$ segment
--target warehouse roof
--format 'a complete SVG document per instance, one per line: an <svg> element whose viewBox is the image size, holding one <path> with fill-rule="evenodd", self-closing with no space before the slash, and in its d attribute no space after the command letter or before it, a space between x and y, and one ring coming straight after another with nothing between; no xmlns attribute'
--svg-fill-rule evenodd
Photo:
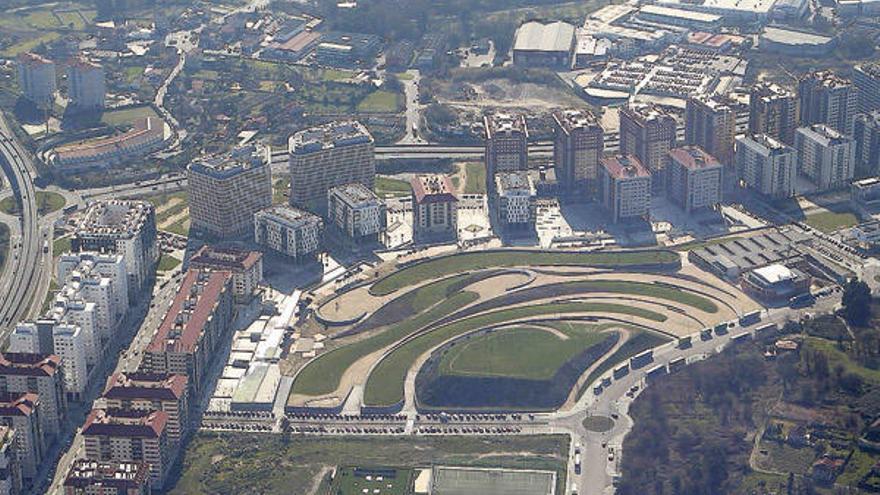
<svg viewBox="0 0 880 495"><path fill-rule="evenodd" d="M825 45L833 41L833 38L805 32L768 26L764 30L761 39L776 43L792 45Z"/></svg>
<svg viewBox="0 0 880 495"><path fill-rule="evenodd" d="M564 22L559 21L548 24L543 24L539 22L528 22L520 26L516 34L515 39L514 50L531 51L558 52L567 52L571 50L575 29L573 26Z"/></svg>

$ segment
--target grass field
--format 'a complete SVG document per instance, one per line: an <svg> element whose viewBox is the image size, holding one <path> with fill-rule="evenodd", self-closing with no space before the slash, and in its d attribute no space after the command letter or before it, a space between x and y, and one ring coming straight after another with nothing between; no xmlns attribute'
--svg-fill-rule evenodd
<svg viewBox="0 0 880 495"><path fill-rule="evenodd" d="M413 480L413 469L398 469L380 468L383 475L379 481L374 474L369 481L364 474L356 475L356 466L338 469L330 493L337 495L361 495L365 494L402 495L410 495L409 486ZM361 470L369 472L370 468L358 466ZM394 472L394 477L388 477L387 472Z"/></svg>
<svg viewBox="0 0 880 495"><path fill-rule="evenodd" d="M7 47L0 51L0 56L11 58L15 57L23 53L31 51L43 42L47 44L55 41L61 37L61 34L56 32L45 32L34 36L18 43Z"/></svg>
<svg viewBox="0 0 880 495"><path fill-rule="evenodd" d="M465 166L465 171L466 179L464 191L465 194L486 194L486 169L484 163L467 163Z"/></svg>
<svg viewBox="0 0 880 495"><path fill-rule="evenodd" d="M111 126L122 126L131 124L135 120L139 118L151 117L158 118L160 117L150 105L135 107L109 111L103 113L101 120L104 124Z"/></svg>
<svg viewBox="0 0 880 495"><path fill-rule="evenodd" d="M290 182L289 178L280 178L273 181L273 204L284 204L288 202L289 196L289 192Z"/></svg>
<svg viewBox="0 0 880 495"><path fill-rule="evenodd" d="M188 204L188 194L185 190L176 192L155 194L139 198L153 204L156 210L156 223L158 229L185 236L188 234L189 225Z"/></svg>
<svg viewBox="0 0 880 495"><path fill-rule="evenodd" d="M840 367L847 372L856 374L865 380L876 384L880 384L880 370L867 368L851 360L849 356L838 348L836 343L830 340L810 336L805 339L807 347L819 350L828 358L828 363L829 369L836 369Z"/></svg>
<svg viewBox="0 0 880 495"><path fill-rule="evenodd" d="M372 406L386 406L395 404L403 399L403 384L408 371L418 357L444 342L471 331L517 320L548 315L572 313L588 313L628 315L642 318L657 322L665 321L666 317L656 312L618 304L577 302L557 302L508 309L480 314L444 325L414 338L388 354L374 369L367 381L364 394L365 403Z"/></svg>
<svg viewBox="0 0 880 495"><path fill-rule="evenodd" d="M71 250L71 236L63 236L54 239L53 244L53 256L56 257L62 254Z"/></svg>
<svg viewBox="0 0 880 495"><path fill-rule="evenodd" d="M36 191L36 197L37 209L38 215L46 215L59 210L65 206L66 202L63 196L57 193L46 191ZM13 196L9 196L0 201L0 211L10 215L17 215L20 213L18 205Z"/></svg>
<svg viewBox="0 0 880 495"><path fill-rule="evenodd" d="M367 113L396 113L401 110L402 105L400 95L397 93L379 90L370 94L357 105L357 111Z"/></svg>
<svg viewBox="0 0 880 495"><path fill-rule="evenodd" d="M298 373L290 394L322 395L333 392L338 386L345 371L360 358L390 345L406 336L476 300L477 295L470 292L460 292L446 299L445 289L460 278L454 277L419 289L413 303L413 309L422 313L414 317L401 322L373 336L327 352L308 364ZM426 312L428 305L442 301Z"/></svg>
<svg viewBox="0 0 880 495"><path fill-rule="evenodd" d="M157 272L165 272L173 270L181 264L181 260L171 255L163 253L160 257L157 268Z"/></svg>
<svg viewBox="0 0 880 495"><path fill-rule="evenodd" d="M647 297L675 302L709 313L715 313L719 310L716 304L703 296L682 290L672 286L632 281L594 280L586 280L559 284L559 288L582 291L597 291Z"/></svg>
<svg viewBox="0 0 880 495"><path fill-rule="evenodd" d="M384 198L409 196L412 190L409 182L391 177L377 176L375 183L375 188L377 195Z"/></svg>
<svg viewBox="0 0 880 495"><path fill-rule="evenodd" d="M476 437L438 436L434 437L382 438L352 437L346 438L293 437L288 439L280 435L252 435L232 433L215 434L202 432L196 434L183 455L181 476L168 493L172 495L228 495L250 493L270 495L310 494L323 468L338 466L394 466L401 469L435 464L482 467L519 468L526 464L529 468L557 471L557 493L561 493L565 483L566 462L568 458L569 440L565 435L543 436ZM317 493L334 493L323 483Z"/></svg>
<svg viewBox="0 0 880 495"><path fill-rule="evenodd" d="M465 253L457 255L440 257L406 267L387 276L375 283L370 289L371 294L380 296L390 294L400 289L414 285L422 281L468 271L496 267L537 266L604 266L658 263L668 263L676 261L678 257L677 253L666 251L595 252L558 252L515 250Z"/></svg>
<svg viewBox="0 0 880 495"><path fill-rule="evenodd" d="M551 378L563 364L588 347L599 343L611 335L598 332L592 325L579 325L562 335L555 334L549 331L533 327L520 327L495 331L458 344L447 352L440 361L440 373L470 376L495 376L539 380Z"/></svg>
<svg viewBox="0 0 880 495"><path fill-rule="evenodd" d="M828 211L806 216L805 223L814 228L826 233L835 231L844 228L853 226L859 223L858 217L854 214L849 212L837 212Z"/></svg>
<svg viewBox="0 0 880 495"><path fill-rule="evenodd" d="M658 346L670 341L671 339L663 335L651 332L638 330L631 330L630 337L617 351L607 358L591 373L583 384L582 389L578 391L578 397L581 397L584 392L589 389L593 382L617 365L644 351Z"/></svg>

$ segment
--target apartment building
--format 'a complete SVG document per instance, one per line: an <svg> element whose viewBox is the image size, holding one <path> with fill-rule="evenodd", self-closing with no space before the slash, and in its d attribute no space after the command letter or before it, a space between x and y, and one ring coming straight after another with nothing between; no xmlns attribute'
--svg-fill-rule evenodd
<svg viewBox="0 0 880 495"><path fill-rule="evenodd" d="M335 186L352 183L360 183L372 191L375 181L374 140L364 125L356 121L338 121L297 132L289 138L289 164L291 179L290 204L314 212L323 212L327 205L326 203L328 191Z"/></svg>
<svg viewBox="0 0 880 495"><path fill-rule="evenodd" d="M723 179L723 166L717 159L698 146L686 146L673 149L669 153L670 162L667 166L667 193L670 201L678 205L687 212L712 207L721 202Z"/></svg>
<svg viewBox="0 0 880 495"><path fill-rule="evenodd" d="M63 485L64 495L148 495L152 494L150 482L150 465L145 461L97 461L85 459L77 459L73 463L65 478Z"/></svg>
<svg viewBox="0 0 880 495"><path fill-rule="evenodd" d="M415 242L432 242L456 240L458 236L457 223L457 206L458 201L448 177L444 175L422 175L411 178L413 219L413 238Z"/></svg>
<svg viewBox="0 0 880 495"><path fill-rule="evenodd" d="M559 110L552 113L552 122L554 133L554 166L557 180L565 191L574 199L588 200L592 198L598 176L599 163L604 151L604 131L597 117L591 111L578 109L579 110Z"/></svg>
<svg viewBox="0 0 880 495"><path fill-rule="evenodd" d="M24 98L41 108L49 108L53 100L56 89L56 70L54 62L37 54L28 52L18 56L18 82Z"/></svg>
<svg viewBox="0 0 880 495"><path fill-rule="evenodd" d="M381 239L386 227L387 219L385 202L372 191L359 183L352 183L331 188L328 193L328 206L327 211L328 227L332 227L334 232L338 234L344 239L344 243L350 247L355 247L377 242Z"/></svg>
<svg viewBox="0 0 880 495"><path fill-rule="evenodd" d="M21 463L18 444L15 430L9 426L0 426L0 495L19 495L22 491L22 478Z"/></svg>
<svg viewBox="0 0 880 495"><path fill-rule="evenodd" d="M855 154L856 166L860 173L880 174L880 109L867 113L857 115L854 126Z"/></svg>
<svg viewBox="0 0 880 495"><path fill-rule="evenodd" d="M77 57L68 67L67 75L69 104L71 108L83 111L91 111L103 109L105 105L105 96L106 92L104 70L99 64L94 63L83 57Z"/></svg>
<svg viewBox="0 0 880 495"><path fill-rule="evenodd" d="M801 126L809 126L815 124L824 124L837 131L844 134L852 134L852 127L858 107L858 97L856 88L851 81L836 75L830 71L817 71L804 76L799 80L798 93Z"/></svg>
<svg viewBox="0 0 880 495"><path fill-rule="evenodd" d="M71 240L71 249L73 253L92 252L123 255L128 277L129 298L139 295L147 280L153 276L158 258L157 233L154 207L146 201L121 200L91 202L81 217Z"/></svg>
<svg viewBox="0 0 880 495"><path fill-rule="evenodd" d="M161 411L151 411L108 409L93 409L87 417L82 429L84 444L85 459L100 462L146 462L149 466L149 476L152 488L163 489L173 458L172 451L173 447L168 440L167 430L168 414Z"/></svg>
<svg viewBox="0 0 880 495"><path fill-rule="evenodd" d="M794 145L794 133L798 125L798 99L795 93L774 83L760 82L753 86L750 92L749 109L749 134L764 134L789 145Z"/></svg>
<svg viewBox="0 0 880 495"><path fill-rule="evenodd" d="M495 187L493 210L501 231L508 233L533 231L535 226L537 195L535 186L531 177L527 171L518 171L516 172L500 172L495 175Z"/></svg>
<svg viewBox="0 0 880 495"><path fill-rule="evenodd" d="M880 111L880 62L872 62L863 64L856 65L853 70L853 82L858 94L858 112L863 113L868 113L876 111Z"/></svg>
<svg viewBox="0 0 880 495"><path fill-rule="evenodd" d="M616 155L603 158L601 162L600 173L599 199L610 215L612 223L647 217L650 212L652 174L635 155Z"/></svg>
<svg viewBox="0 0 880 495"><path fill-rule="evenodd" d="M78 253L66 253L59 256L56 266L56 281L77 290L83 300L95 303L98 313L97 317L99 327L109 328L111 336L115 334L115 329L129 310L128 279L124 257L120 254L102 254L94 252L82 252Z"/></svg>
<svg viewBox="0 0 880 495"><path fill-rule="evenodd" d="M187 376L180 374L152 374L136 373L114 373L108 380L102 396L107 408L147 411L164 411L168 416L167 427L168 437L170 441L178 445L187 434L189 429L189 413L190 407Z"/></svg>
<svg viewBox="0 0 880 495"><path fill-rule="evenodd" d="M689 145L698 146L726 166L731 166L734 161L734 141L736 129L736 104L728 98L717 95L713 96L701 96L688 98L686 108L685 143Z"/></svg>
<svg viewBox="0 0 880 495"><path fill-rule="evenodd" d="M848 185L854 176L856 146L852 138L839 132L830 126L822 124L815 124L808 127L802 127L797 130L795 137L795 148L797 152L800 173L807 177L821 191L843 187Z"/></svg>
<svg viewBox="0 0 880 495"><path fill-rule="evenodd" d="M320 217L303 210L284 205L277 205L260 211L255 215L254 226L256 243L292 258L297 262L302 262L316 259L320 251L323 234L323 222Z"/></svg>
<svg viewBox="0 0 880 495"><path fill-rule="evenodd" d="M60 432L67 413L67 402L64 390L64 372L61 358L55 355L7 352L0 355L0 394L36 393L39 397L41 405L40 416L43 423L41 429L48 439L54 439Z"/></svg>
<svg viewBox="0 0 880 495"><path fill-rule="evenodd" d="M736 158L737 178L741 187L750 189L769 198L786 198L794 196L797 176L797 153L795 149L776 139L765 134L739 136L736 141Z"/></svg>
<svg viewBox="0 0 880 495"><path fill-rule="evenodd" d="M0 392L0 421L4 426L12 428L15 432L15 449L20 463L22 486L27 487L32 486L46 455L49 442L43 429L44 421L41 417L42 410L40 397L36 393L24 392L10 393Z"/></svg>
<svg viewBox="0 0 880 495"><path fill-rule="evenodd" d="M524 115L497 112L484 117L485 147L484 155L487 172L487 188L490 192L494 186L494 175L499 172L519 171L528 169L528 129Z"/></svg>
<svg viewBox="0 0 880 495"><path fill-rule="evenodd" d="M263 278L263 255L259 252L223 247L223 248L206 245L201 247L190 259L188 267L192 269L211 269L231 272L234 297L237 302L248 302L256 291Z"/></svg>
<svg viewBox="0 0 880 495"><path fill-rule="evenodd" d="M660 187L665 183L663 171L668 159L668 152L676 146L677 123L674 117L660 107L652 104L637 103L622 107L620 111L620 154L632 156L655 177L656 187Z"/></svg>

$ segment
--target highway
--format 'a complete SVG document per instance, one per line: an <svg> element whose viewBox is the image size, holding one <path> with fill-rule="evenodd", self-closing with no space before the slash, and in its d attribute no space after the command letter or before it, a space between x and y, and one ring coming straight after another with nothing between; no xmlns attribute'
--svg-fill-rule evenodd
<svg viewBox="0 0 880 495"><path fill-rule="evenodd" d="M43 272L46 267L45 259L42 255L42 242L48 242L48 238L40 235L36 202L36 194L33 182L34 170L30 157L16 140L4 117L0 113L0 162L10 184L17 202L21 205L20 228L21 238L11 241L9 259L0 284L0 290L4 296L0 302L0 340L5 340L11 330L20 319L27 317L32 309L32 301L43 278Z"/></svg>

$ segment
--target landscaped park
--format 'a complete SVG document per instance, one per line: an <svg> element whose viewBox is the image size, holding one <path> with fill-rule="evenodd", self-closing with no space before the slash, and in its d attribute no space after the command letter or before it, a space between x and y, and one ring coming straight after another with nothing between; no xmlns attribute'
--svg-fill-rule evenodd
<svg viewBox="0 0 880 495"><path fill-rule="evenodd" d="M289 409L341 411L347 400L367 412L395 412L411 407L420 410L558 410L572 407L593 382L617 364L654 347L759 309L758 305L733 286L682 261L680 253L664 250L574 252L509 249L469 252L428 258L378 271L375 277L317 302L315 317L329 333L323 352L297 369L288 402Z"/></svg>

